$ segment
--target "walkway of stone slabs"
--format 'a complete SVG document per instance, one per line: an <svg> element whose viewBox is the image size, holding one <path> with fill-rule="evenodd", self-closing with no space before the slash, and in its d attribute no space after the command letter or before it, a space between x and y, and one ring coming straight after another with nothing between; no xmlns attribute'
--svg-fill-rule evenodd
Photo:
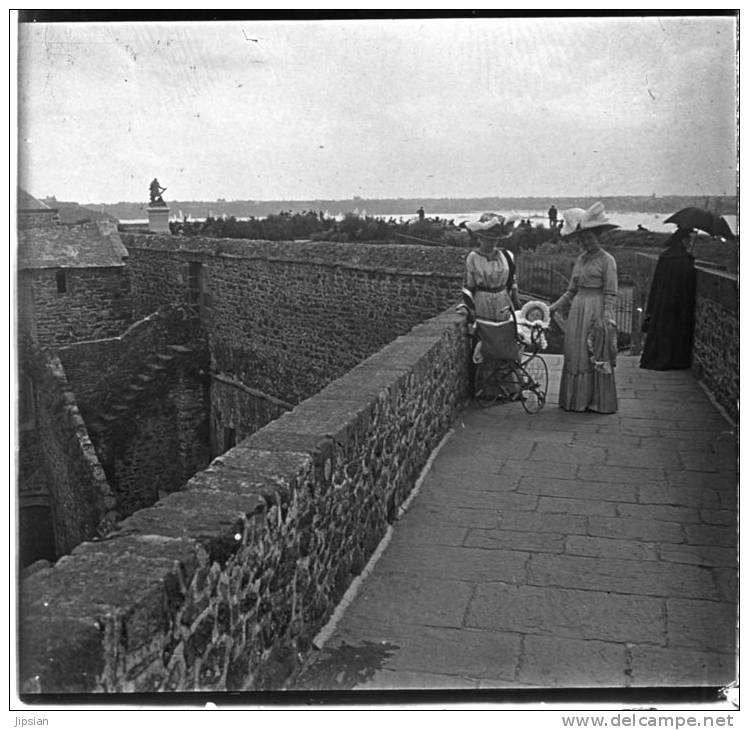
<svg viewBox="0 0 749 730"><path fill-rule="evenodd" d="M546 356L550 374L549 402L541 413L530 417L517 402L485 409L472 406L463 412L434 460L408 510L394 526L390 542L293 689L469 689L590 688L722 686L736 679L737 613L737 435L689 371L656 372L639 369L637 357L621 357L616 372L620 409L613 415L566 413L557 407L561 357Z"/></svg>

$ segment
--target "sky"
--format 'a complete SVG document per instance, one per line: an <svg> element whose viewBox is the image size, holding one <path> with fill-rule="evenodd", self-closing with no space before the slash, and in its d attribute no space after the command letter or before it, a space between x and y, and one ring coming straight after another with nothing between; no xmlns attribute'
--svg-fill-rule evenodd
<svg viewBox="0 0 749 730"><path fill-rule="evenodd" d="M704 195L736 194L737 166L736 22L732 17L647 17L380 19L359 20L108 23L39 23L18 25L18 183L34 196L89 202L147 201L149 182L157 176L168 200L293 200L401 197L407 198L513 196Z"/></svg>

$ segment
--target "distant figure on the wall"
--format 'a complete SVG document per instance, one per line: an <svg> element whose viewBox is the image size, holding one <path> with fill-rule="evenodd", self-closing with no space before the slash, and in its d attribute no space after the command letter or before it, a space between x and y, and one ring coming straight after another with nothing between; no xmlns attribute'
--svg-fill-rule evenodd
<svg viewBox="0 0 749 730"><path fill-rule="evenodd" d="M558 211L557 211L556 207L552 204L548 211L549 225L551 229L556 228L557 224Z"/></svg>
<svg viewBox="0 0 749 730"><path fill-rule="evenodd" d="M423 206L422 206L417 210L418 217L420 221L423 221L425 217L425 212Z"/></svg>
<svg viewBox="0 0 749 730"><path fill-rule="evenodd" d="M649 232L649 229L645 228L643 225L638 223L637 226L637 231L645 232Z"/></svg>
<svg viewBox="0 0 749 730"><path fill-rule="evenodd" d="M692 230L679 228L666 242L667 248L659 257L648 297L642 329L646 336L640 363L640 368L656 370L690 369L695 321L696 275L693 256L687 250L685 245L691 237Z"/></svg>
<svg viewBox="0 0 749 730"><path fill-rule="evenodd" d="M157 179L155 177L150 184L150 206L167 206L162 197L162 193L166 191L167 188L161 187Z"/></svg>

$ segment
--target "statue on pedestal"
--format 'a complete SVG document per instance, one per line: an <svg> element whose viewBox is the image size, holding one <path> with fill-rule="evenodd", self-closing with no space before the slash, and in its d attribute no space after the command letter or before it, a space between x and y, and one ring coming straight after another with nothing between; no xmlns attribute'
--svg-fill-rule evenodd
<svg viewBox="0 0 749 730"><path fill-rule="evenodd" d="M158 180L155 177L150 184L150 207L155 207L160 206L167 207L162 197L162 193L165 192L167 188L162 188L159 184Z"/></svg>

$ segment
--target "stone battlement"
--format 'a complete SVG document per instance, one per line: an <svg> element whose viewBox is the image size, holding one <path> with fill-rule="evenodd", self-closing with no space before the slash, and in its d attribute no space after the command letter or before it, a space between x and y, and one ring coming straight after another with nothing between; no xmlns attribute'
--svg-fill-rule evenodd
<svg viewBox="0 0 749 730"><path fill-rule="evenodd" d="M21 586L21 686L25 693L212 689L227 690L280 688L310 650L313 635L322 627L353 577L360 572L412 487L422 467L467 398L468 343L461 318L450 310L412 329L214 461L179 491L126 519L108 539L83 543L51 568L38 570Z"/></svg>

